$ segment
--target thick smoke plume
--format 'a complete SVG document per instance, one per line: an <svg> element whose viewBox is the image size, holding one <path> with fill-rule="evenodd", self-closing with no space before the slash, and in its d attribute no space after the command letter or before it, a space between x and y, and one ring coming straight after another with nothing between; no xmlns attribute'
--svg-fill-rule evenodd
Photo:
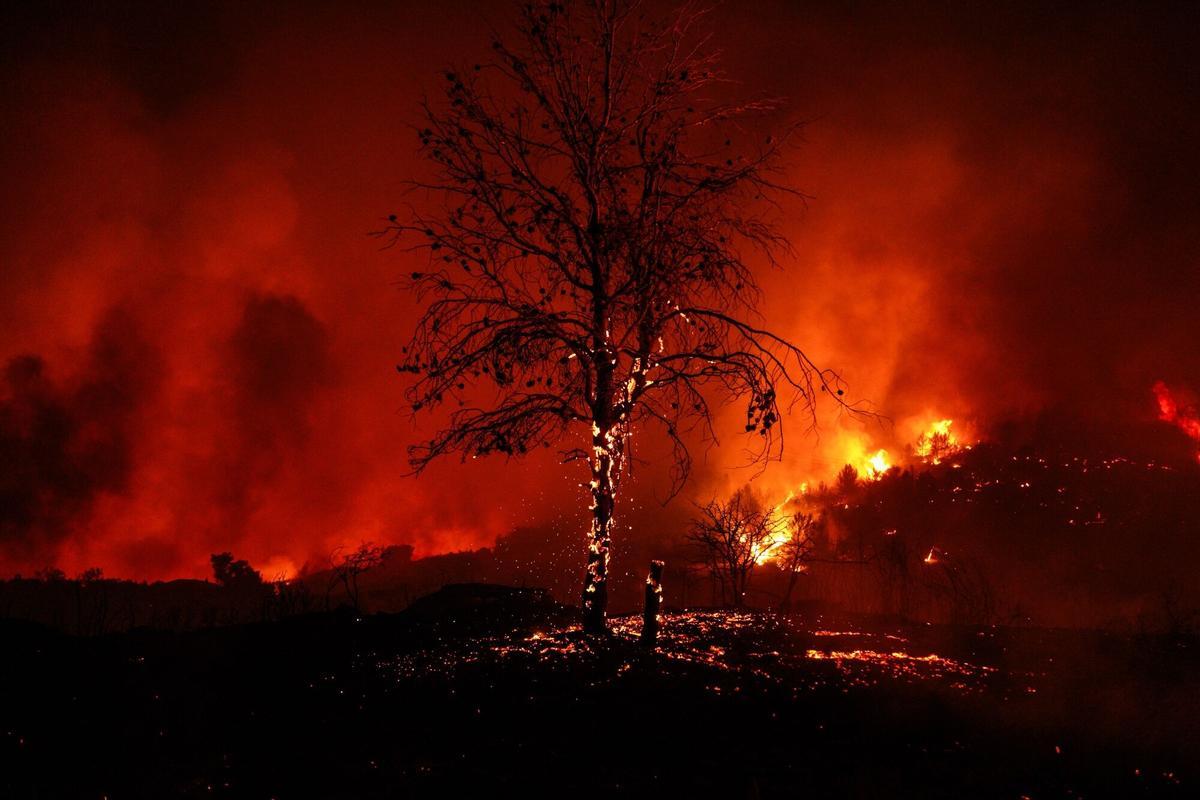
<svg viewBox="0 0 1200 800"><path fill-rule="evenodd" d="M441 464L420 480L405 479L404 448L416 439L393 367L414 312L394 280L417 267L365 235L402 202L400 181L418 170L409 123L442 64L477 60L490 50L481 12L503 26L507 4L312 3L279 12L238 3L123 7L58 4L6 8L0 69L0 166L6 179L0 214L3 494L0 571L103 566L108 574L148 578L204 575L210 553L231 550L272 575L323 565L334 547L366 540L414 545L418 555L484 546L520 525L583 536L581 476L557 466L552 452L523 463ZM1031 441L1072 428L1086 442L1101 432L1127 443L1158 416L1152 385L1200 386L1194 317L1200 294L1196 120L1195 10L1185 6L1145 15L1139 5L1103 4L1068 10L1009 3L986 12L941 4L860 3L849 10L769 3L719 7L711 19L729 71L746 89L789 97L789 116L810 121L788 177L812 199L784 211L796 252L785 271L764 271L765 315L890 420L882 425L829 416L818 440L792 421L786 458L759 479L769 493L835 474L852 446L902 452L930 419L953 418L959 431ZM641 444L621 523L643 540L677 532L683 512L658 507L663 487L650 442ZM728 492L745 481L735 414L681 500Z"/></svg>
<svg viewBox="0 0 1200 800"><path fill-rule="evenodd" d="M143 335L134 319L125 309L115 308L99 321L83 359L85 364L78 375L57 377L39 355L13 357L4 368L4 390L0 405L0 542L8 554L18 559L54 549L66 536L87 536L87 526L97 502L105 495L125 495L131 491L137 453L139 418L161 385L162 363L158 350Z"/></svg>

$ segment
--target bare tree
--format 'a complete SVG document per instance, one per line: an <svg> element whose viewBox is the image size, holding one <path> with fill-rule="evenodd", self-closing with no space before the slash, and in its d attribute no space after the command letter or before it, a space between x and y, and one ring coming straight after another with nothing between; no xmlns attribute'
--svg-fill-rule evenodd
<svg viewBox="0 0 1200 800"><path fill-rule="evenodd" d="M270 598L272 602L270 612L275 619L279 619L300 614L306 613L312 609L314 599L308 585L301 579L288 579L280 574L271 584L273 592Z"/></svg>
<svg viewBox="0 0 1200 800"><path fill-rule="evenodd" d="M799 512L787 519L787 538L778 547L774 555L776 564L789 575L785 593L780 604L780 611L787 611L790 607L791 598L798 577L807 567L808 562L813 558L816 545L815 534L819 523L816 517L809 513Z"/></svg>
<svg viewBox="0 0 1200 800"><path fill-rule="evenodd" d="M748 487L743 487L727 501L713 500L699 508L699 513L693 520L687 538L697 546L710 570L721 586L723 597L728 596L730 604L737 608L744 605L752 571L765 556L773 551L784 536L784 528L790 522L777 516L754 496Z"/></svg>
<svg viewBox="0 0 1200 800"><path fill-rule="evenodd" d="M886 613L906 616L911 612L913 568L919 557L914 552L907 537L900 535L893 529L882 534L882 539L875 548L875 568L880 579L883 608Z"/></svg>
<svg viewBox="0 0 1200 800"><path fill-rule="evenodd" d="M778 182L778 156L794 129L775 137L749 133L748 118L778 108L771 99L731 100L708 37L698 30L704 14L688 8L657 22L637 2L584 0L574 3L530 3L520 6L516 45L497 38L490 61L445 72L445 103L425 105L425 121L417 130L421 152L431 163L431 174L409 185L429 201L391 218L378 234L391 246L427 254L428 266L405 280L425 305L399 371L415 376L406 394L414 412L443 405L452 407L439 434L408 451L415 472L443 454L516 456L580 436L562 455L589 464L592 519L582 600L585 629L604 631L613 507L635 429L655 422L672 442L673 495L689 474L690 457L685 439L713 444L713 394L746 401L746 432L756 435L751 457L763 463L782 452L782 413L799 402L815 425L813 401L821 390L842 401L837 375L817 368L799 347L753 321L761 295L748 259L752 251L772 266L787 244L763 212L775 206L771 193L798 193Z"/></svg>
<svg viewBox="0 0 1200 800"><path fill-rule="evenodd" d="M332 575L326 593L327 605L330 592L337 583L341 583L353 610L358 614L361 610L359 579L365 573L379 565L383 559L384 548L371 542L363 542L354 551L346 552L340 546L330 556Z"/></svg>
<svg viewBox="0 0 1200 800"><path fill-rule="evenodd" d="M932 548L923 561L930 568L931 576L926 585L934 596L942 601L947 609L950 623L958 625L993 625L998 619L997 604L993 585L983 565L975 559L959 555L952 557L946 552L937 548Z"/></svg>

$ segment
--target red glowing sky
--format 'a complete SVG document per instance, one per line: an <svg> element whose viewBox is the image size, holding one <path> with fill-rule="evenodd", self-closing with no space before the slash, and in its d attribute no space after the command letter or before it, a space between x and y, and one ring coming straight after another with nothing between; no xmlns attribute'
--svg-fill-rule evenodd
<svg viewBox="0 0 1200 800"><path fill-rule="evenodd" d="M503 27L505 4L307 3L281 10L219 2L156 10L87 10L62 4L6 13L0 78L4 188L0 230L0 356L7 364L0 404L5 506L0 523L0 572L57 564L72 573L95 563L111 574L150 578L204 575L209 552L231 549L271 574L320 560L340 542L412 542L422 554L485 545L515 525L580 524L578 479L545 457L525 463L441 464L419 479L405 478L404 447L417 437L393 366L413 315L411 301L392 284L410 265L366 235L400 201L399 183L416 168L408 123L441 65L487 52L481 11ZM1200 387L1194 315L1199 303L1196 64L1186 34L1198 22L1191 10L1144 17L1136 5L1097 5L1071 16L1015 3L980 17L939 4L866 3L850 11L767 3L719 8L712 22L729 71L751 89L788 96L790 116L811 121L791 166L793 183L814 198L786 218L796 252L784 271L764 272L765 316L899 424L869 434L881 446L895 446L905 421L938 415L966 421L982 432L1052 414L1093 426L1155 417L1152 383ZM795 424L787 456L762 479L778 487L836 467L840 420L830 417L822 440L803 440ZM698 497L744 481L734 425L684 494ZM627 515L635 521L659 488L653 463L635 486Z"/></svg>

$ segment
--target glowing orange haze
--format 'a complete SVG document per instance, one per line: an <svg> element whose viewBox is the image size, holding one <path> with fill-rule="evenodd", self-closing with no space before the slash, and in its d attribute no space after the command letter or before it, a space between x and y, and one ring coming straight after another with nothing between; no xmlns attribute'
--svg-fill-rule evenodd
<svg viewBox="0 0 1200 800"><path fill-rule="evenodd" d="M421 434L404 411L395 365L413 308L391 282L413 266L364 235L405 199L397 183L413 169L410 121L437 65L489 51L474 8L427 6L356 14L327 9L289 12L286 22L258 12L166 28L148 50L105 45L146 36L113 20L79 21L73 38L33 36L4 63L2 263L0 358L10 362L0 392L3 432L24 466L7 480L0 574L55 563L72 573L97 564L111 575L153 578L205 575L209 553L230 549L273 576L320 563L336 545L367 540L413 543L419 554L485 546L518 524L583 530L582 473L557 466L551 452L509 466L498 460L440 464L419 479L405 478L404 448ZM868 398L889 423L825 415L819 438L804 437L805 419L790 419L785 458L759 479L765 491L782 498L805 480L828 479L848 460L866 473L897 463L931 424L949 418L964 442L981 437L996 421L1027 417L1048 405L1134 417L1153 374L1195 381L1182 355L1194 333L1171 312L1189 277L1159 297L1156 282L1104 288L1132 252L1147 263L1178 264L1174 252L1097 241L1130 211L1118 186L1134 181L1106 120L1110 109L1090 94L1103 58L1086 58L1092 37L1028 41L1029 64L975 44L976 26L951 18L914 27L882 10L876 27L829 10L796 17L788 4L763 5L754 26L730 4L715 20L732 72L749 87L791 96L794 114L815 119L788 176L814 199L782 210L796 251L784 271L761 270L764 319L846 377L852 398ZM734 407L721 439L684 494L698 497L727 492L747 479ZM660 462L640 469L618 514L635 529L665 485ZM1130 233L1188 252L1189 221L1166 210ZM1140 293L1157 312L1118 322L1104 307ZM1078 108L1054 95L1060 85L1079 86ZM1141 153L1175 154L1171 140ZM1160 139L1183 125L1145 132ZM1043 80L1045 58L1059 71Z"/></svg>

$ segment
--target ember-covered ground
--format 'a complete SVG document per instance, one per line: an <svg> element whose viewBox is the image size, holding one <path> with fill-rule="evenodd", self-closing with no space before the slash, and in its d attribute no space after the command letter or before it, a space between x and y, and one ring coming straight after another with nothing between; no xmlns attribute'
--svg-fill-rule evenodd
<svg viewBox="0 0 1200 800"><path fill-rule="evenodd" d="M343 613L178 634L147 631L80 639L21 624L5 624L0 693L0 797L319 797L549 796L778 797L1194 797L1200 741L1200 660L1195 641L1179 638L1031 629L939 627L811 612L782 616L763 612L693 611L667 614L660 649L649 653L637 643L640 619L616 618L610 639L586 638L574 624L570 612L526 595L488 603L417 603L407 614L358 617Z"/></svg>

